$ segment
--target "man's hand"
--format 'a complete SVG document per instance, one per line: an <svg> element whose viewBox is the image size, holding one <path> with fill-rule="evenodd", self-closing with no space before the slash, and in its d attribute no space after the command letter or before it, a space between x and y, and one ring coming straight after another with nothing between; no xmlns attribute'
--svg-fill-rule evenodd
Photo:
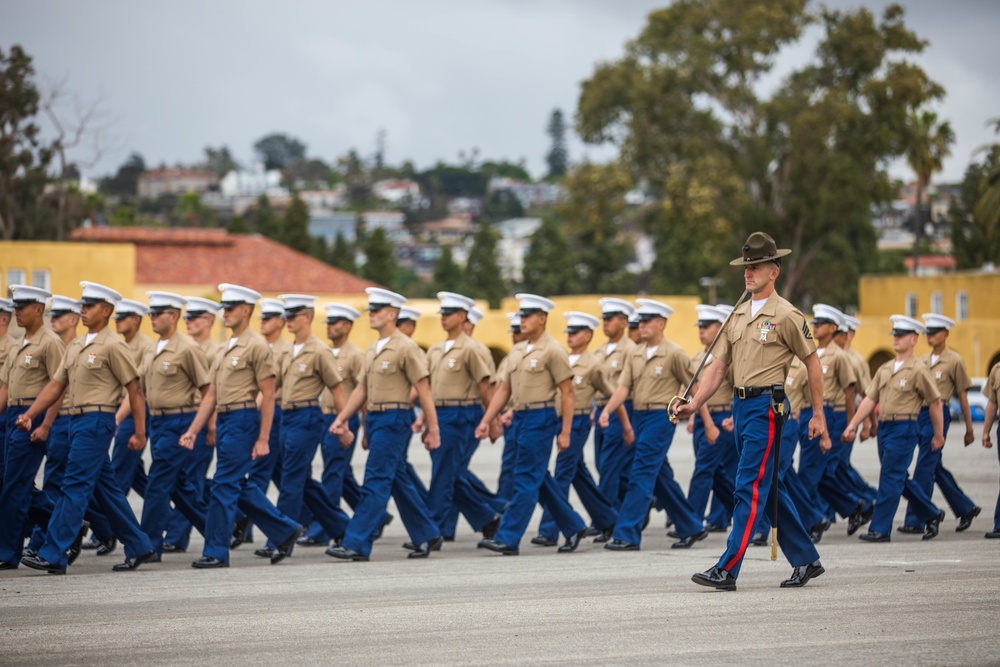
<svg viewBox="0 0 1000 667"><path fill-rule="evenodd" d="M30 442L34 444L39 444L43 443L47 440L50 430L44 423L32 431L29 437Z"/></svg>
<svg viewBox="0 0 1000 667"><path fill-rule="evenodd" d="M935 435L932 439L931 444L932 451L938 451L943 448L945 441L943 436L939 435Z"/></svg>
<svg viewBox="0 0 1000 667"><path fill-rule="evenodd" d="M975 438L973 430L970 427L966 432L964 438L964 446L968 446L974 442Z"/></svg>
<svg viewBox="0 0 1000 667"><path fill-rule="evenodd" d="M19 415L16 420L15 425L19 430L24 431L30 431L32 423L32 419L28 415L26 412Z"/></svg>
<svg viewBox="0 0 1000 667"><path fill-rule="evenodd" d="M499 419L495 419L490 423L489 430L489 438L492 444L496 442L503 434L503 429Z"/></svg>
<svg viewBox="0 0 1000 667"><path fill-rule="evenodd" d="M717 441L721 433L719 428L716 427L713 423L709 422L710 423L706 423L705 433L707 441L710 445L714 445Z"/></svg>
<svg viewBox="0 0 1000 667"><path fill-rule="evenodd" d="M490 426L485 421L481 421L477 426L474 432L475 437L480 440L485 438L490 435Z"/></svg>
<svg viewBox="0 0 1000 667"><path fill-rule="evenodd" d="M328 432L332 435L341 435L348 430L345 422L341 421L340 417L337 417L331 425Z"/></svg>
<svg viewBox="0 0 1000 667"><path fill-rule="evenodd" d="M734 421L732 417L728 417L723 420L721 425L722 429L728 432L733 432L734 428Z"/></svg>
<svg viewBox="0 0 1000 667"><path fill-rule="evenodd" d="M832 443L830 439L829 434L826 428L826 423L822 412L814 412L809 424L808 433L810 439L820 437L820 448L822 452L828 452L832 447Z"/></svg>
<svg viewBox="0 0 1000 667"><path fill-rule="evenodd" d="M992 448L992 444L989 432L985 430L982 437L982 446L987 449Z"/></svg>
<svg viewBox="0 0 1000 667"><path fill-rule="evenodd" d="M186 432L179 438L179 445L183 448L189 450L193 450L194 445L196 441L196 434L190 432Z"/></svg>
<svg viewBox="0 0 1000 667"><path fill-rule="evenodd" d="M354 435L349 429L344 433L339 435L339 441L342 447L349 448L354 441Z"/></svg>
<svg viewBox="0 0 1000 667"><path fill-rule="evenodd" d="M252 452L252 461L269 455L269 446L267 438L260 438L254 445Z"/></svg>
<svg viewBox="0 0 1000 667"><path fill-rule="evenodd" d="M570 442L570 434L568 430L562 430L557 437L557 448L559 452L562 452L569 448Z"/></svg>
<svg viewBox="0 0 1000 667"><path fill-rule="evenodd" d="M598 422L599 426L603 429L607 429L609 425L610 416L606 409L601 412Z"/></svg>
<svg viewBox="0 0 1000 667"><path fill-rule="evenodd" d="M514 414L513 408L504 412L500 417L500 421L503 426L511 427Z"/></svg>
<svg viewBox="0 0 1000 667"><path fill-rule="evenodd" d="M864 442L871 437L871 430L866 420L864 427L863 425L860 435L860 442Z"/></svg>
<svg viewBox="0 0 1000 667"><path fill-rule="evenodd" d="M210 447L215 446L216 442L216 428L208 427L206 435L206 445Z"/></svg>
<svg viewBox="0 0 1000 667"><path fill-rule="evenodd" d="M635 440L635 434L633 429L630 427L626 429L623 427L623 443L625 446L629 446L633 444Z"/></svg>
<svg viewBox="0 0 1000 667"><path fill-rule="evenodd" d="M135 432L130 438L128 444L128 449L132 451L142 451L146 445L146 438L144 433Z"/></svg>
<svg viewBox="0 0 1000 667"><path fill-rule="evenodd" d="M419 433L423 431L424 425L424 417L423 412L420 412L415 420L411 426L412 433Z"/></svg>
<svg viewBox="0 0 1000 667"><path fill-rule="evenodd" d="M692 416L698 410L690 399L682 399L675 404L671 413L667 416L675 423L683 419L686 419Z"/></svg>
<svg viewBox="0 0 1000 667"><path fill-rule="evenodd" d="M857 431L857 427L848 425L845 429L841 436L841 441L847 443L853 442L856 436Z"/></svg>
<svg viewBox="0 0 1000 667"><path fill-rule="evenodd" d="M436 449L440 446L440 431L436 428L428 428L422 439L426 450L428 451L432 451Z"/></svg>
<svg viewBox="0 0 1000 667"><path fill-rule="evenodd" d="M692 434L693 434L694 430L694 424L693 419L689 419L686 423L686 427L687 433Z"/></svg>

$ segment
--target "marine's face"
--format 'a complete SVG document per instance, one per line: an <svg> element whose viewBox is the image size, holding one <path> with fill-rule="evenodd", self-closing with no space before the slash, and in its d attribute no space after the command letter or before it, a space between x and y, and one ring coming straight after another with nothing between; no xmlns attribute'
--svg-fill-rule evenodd
<svg viewBox="0 0 1000 667"><path fill-rule="evenodd" d="M614 339L618 337L627 326L627 318L623 315L618 313L603 317L602 326L603 333L609 338Z"/></svg>
<svg viewBox="0 0 1000 667"><path fill-rule="evenodd" d="M698 334L700 343L705 346L709 345L714 339L721 325L722 324L716 322L703 326L698 326Z"/></svg>
<svg viewBox="0 0 1000 667"><path fill-rule="evenodd" d="M896 353L905 353L911 351L915 346L918 336L916 333L906 333L902 334L893 334L893 348Z"/></svg>
<svg viewBox="0 0 1000 667"><path fill-rule="evenodd" d="M779 270L775 264L771 262L761 262L756 264L746 265L744 272L744 276L746 289L752 294L756 294L762 291L772 284L778 275Z"/></svg>

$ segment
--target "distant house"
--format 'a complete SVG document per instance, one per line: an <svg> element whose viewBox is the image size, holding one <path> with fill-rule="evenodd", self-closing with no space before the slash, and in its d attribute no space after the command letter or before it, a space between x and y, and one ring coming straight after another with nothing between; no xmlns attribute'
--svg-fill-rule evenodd
<svg viewBox="0 0 1000 667"><path fill-rule="evenodd" d="M530 183L516 179L501 177L494 177L488 182L487 193L504 190L510 191L519 201L524 209L540 206L551 206L564 200L566 195L565 187L551 183Z"/></svg>
<svg viewBox="0 0 1000 667"><path fill-rule="evenodd" d="M371 189L372 193L375 197L391 204L399 204L406 201L415 202L419 200L421 196L421 191L418 183L409 179L386 179L374 183Z"/></svg>
<svg viewBox="0 0 1000 667"><path fill-rule="evenodd" d="M506 279L515 282L520 282L523 277L523 271L524 257L530 245L530 237L538 228L541 224L541 218L512 218L495 225L494 229L500 233L502 237L497 245L498 253L498 261Z"/></svg>
<svg viewBox="0 0 1000 667"><path fill-rule="evenodd" d="M306 203L310 210L320 211L321 210L334 211L347 205L347 192L346 188L343 184L339 184L332 188L316 190L302 190L298 192L298 196Z"/></svg>
<svg viewBox="0 0 1000 667"><path fill-rule="evenodd" d="M212 171L175 168L177 169L158 169L144 172L138 178L138 196L143 199L155 199L165 195L174 195L192 192L201 193L219 188L219 177Z"/></svg>
<svg viewBox="0 0 1000 667"><path fill-rule="evenodd" d="M424 223L417 225L415 231L422 237L428 238L432 236L440 243L452 244L460 242L474 233L474 226L469 215L454 215L443 219Z"/></svg>
<svg viewBox="0 0 1000 667"><path fill-rule="evenodd" d="M249 198L256 198L263 194L269 197L287 198L289 194L287 190L281 186L282 176L280 170L273 170L265 171L262 165L257 164L252 170L234 170L225 175L220 182L219 186L222 196L228 199Z"/></svg>

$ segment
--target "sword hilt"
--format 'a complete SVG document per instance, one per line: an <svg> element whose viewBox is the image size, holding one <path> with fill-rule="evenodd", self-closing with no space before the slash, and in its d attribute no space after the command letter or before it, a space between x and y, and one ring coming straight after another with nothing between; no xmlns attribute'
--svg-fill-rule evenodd
<svg viewBox="0 0 1000 667"><path fill-rule="evenodd" d="M771 546L771 560L776 562L777 558L777 527L772 525Z"/></svg>
<svg viewBox="0 0 1000 667"><path fill-rule="evenodd" d="M677 424L679 420L675 412L677 406L689 403L691 399L684 396L674 396L669 402L667 407L668 417L673 424Z"/></svg>

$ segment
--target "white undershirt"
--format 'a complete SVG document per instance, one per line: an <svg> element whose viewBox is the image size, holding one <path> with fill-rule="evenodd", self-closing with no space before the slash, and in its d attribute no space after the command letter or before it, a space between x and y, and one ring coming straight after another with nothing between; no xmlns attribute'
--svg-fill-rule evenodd
<svg viewBox="0 0 1000 667"><path fill-rule="evenodd" d="M157 342L156 355L160 354L169 342L169 339L164 340L162 339Z"/></svg>
<svg viewBox="0 0 1000 667"><path fill-rule="evenodd" d="M235 345L237 343L238 339L237 337L234 337L229 340L228 348L226 349L232 349Z"/></svg>
<svg viewBox="0 0 1000 667"><path fill-rule="evenodd" d="M387 338L379 339L376 343L376 348L377 354L381 352L389 341L389 337L385 337Z"/></svg>
<svg viewBox="0 0 1000 667"><path fill-rule="evenodd" d="M657 352L658 346L654 346L652 347L647 347L646 350L647 360L651 359L653 355Z"/></svg>
<svg viewBox="0 0 1000 667"><path fill-rule="evenodd" d="M906 361L895 361L894 364L894 373L899 371L899 370L903 365Z"/></svg>
<svg viewBox="0 0 1000 667"><path fill-rule="evenodd" d="M87 333L85 339L85 346L90 344L97 336L99 334L93 333Z"/></svg>
<svg viewBox="0 0 1000 667"><path fill-rule="evenodd" d="M580 357L582 355L578 354L570 354L569 357L569 362L571 366L575 364Z"/></svg>
<svg viewBox="0 0 1000 667"><path fill-rule="evenodd" d="M22 342L22 348L26 347L30 342L27 338L24 338ZM88 338L90 335L92 334L88 334Z"/></svg>
<svg viewBox="0 0 1000 667"><path fill-rule="evenodd" d="M527 345L526 343L526 352L531 352L534 348L535 347L534 344L532 344L528 343Z"/></svg>
<svg viewBox="0 0 1000 667"><path fill-rule="evenodd" d="M332 350L333 356L338 357L339 357L340 352L340 348L332 348Z"/></svg>
<svg viewBox="0 0 1000 667"><path fill-rule="evenodd" d="M822 356L824 353L826 348L817 348L817 354L818 356Z"/></svg>
<svg viewBox="0 0 1000 667"><path fill-rule="evenodd" d="M940 358L940 355L931 354L931 364L932 366L936 364Z"/></svg>
<svg viewBox="0 0 1000 667"><path fill-rule="evenodd" d="M300 344L293 344L293 357L295 357L299 355L304 346L304 343Z"/></svg>
<svg viewBox="0 0 1000 667"><path fill-rule="evenodd" d="M456 342L453 340L446 340L444 343L444 349L446 353L450 351Z"/></svg>
<svg viewBox="0 0 1000 667"><path fill-rule="evenodd" d="M755 317L764 305L767 300L766 298L761 300L751 300L751 314L752 318Z"/></svg>
<svg viewBox="0 0 1000 667"><path fill-rule="evenodd" d="M608 356L612 354L616 348L618 344L616 343L607 343L606 348L606 355L609 355Z"/></svg>

